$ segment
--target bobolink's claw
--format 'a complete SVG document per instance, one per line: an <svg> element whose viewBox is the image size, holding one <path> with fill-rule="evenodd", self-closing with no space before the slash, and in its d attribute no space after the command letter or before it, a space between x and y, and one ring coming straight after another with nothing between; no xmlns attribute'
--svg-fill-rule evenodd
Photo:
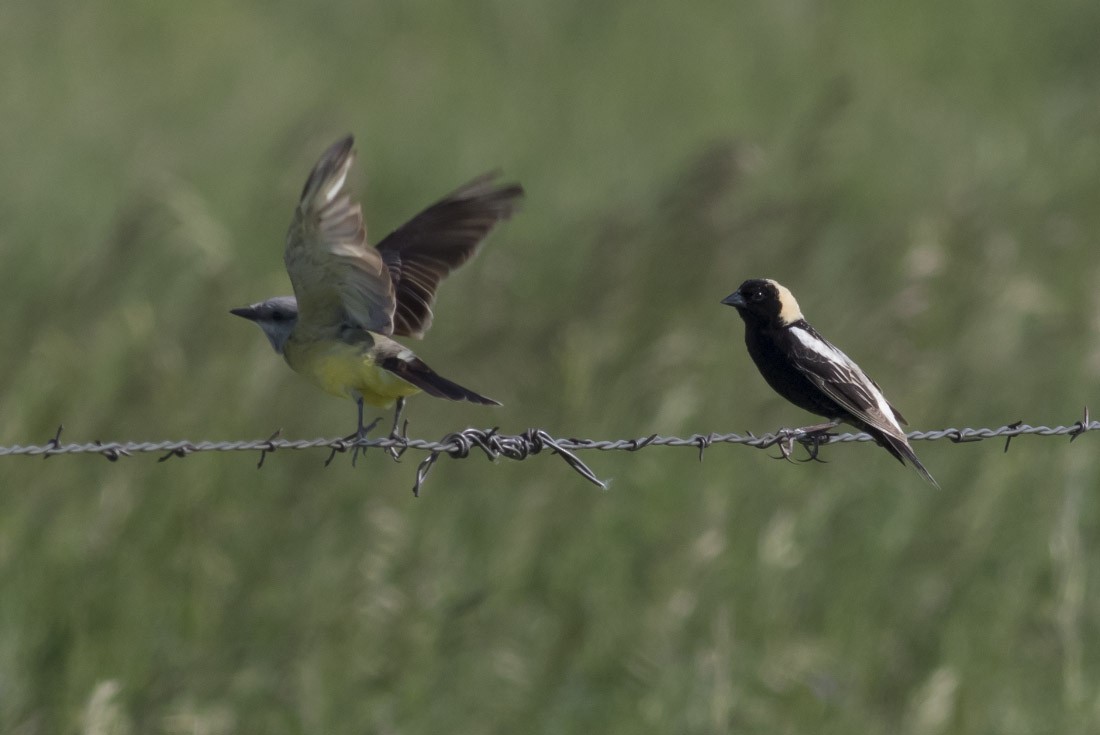
<svg viewBox="0 0 1100 735"><path fill-rule="evenodd" d="M820 458L819 454L821 447L828 443L828 440L835 435L826 430L823 430L815 432L809 433L797 439L807 451L808 457L800 462L809 462L814 461L822 463L827 463L827 461Z"/></svg>
<svg viewBox="0 0 1100 735"><path fill-rule="evenodd" d="M794 450L794 444L796 437L795 430L785 429L780 429L776 434L774 445L777 446L780 452L780 456L773 456L772 458L778 460L785 460L793 463L792 455Z"/></svg>
<svg viewBox="0 0 1100 735"><path fill-rule="evenodd" d="M807 449L808 459L798 461L804 462L815 461L823 463L828 463L819 457L820 448L835 434L829 432L841 422L835 420L794 430L798 434L797 439L801 445Z"/></svg>

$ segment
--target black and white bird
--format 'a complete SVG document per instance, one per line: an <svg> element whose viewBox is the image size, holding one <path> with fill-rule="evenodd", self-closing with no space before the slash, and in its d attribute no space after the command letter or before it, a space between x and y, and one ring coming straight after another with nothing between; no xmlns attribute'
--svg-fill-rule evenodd
<svg viewBox="0 0 1100 735"><path fill-rule="evenodd" d="M750 279L721 302L735 308L745 323L745 340L750 355L766 382L784 398L803 409L828 419L830 424L810 428L809 432L825 430L844 421L867 433L902 463L909 462L924 479L938 487L936 482L917 457L901 427L907 423L899 411L890 404L877 384L851 359L817 332L805 319L792 293L785 287L771 279Z"/></svg>

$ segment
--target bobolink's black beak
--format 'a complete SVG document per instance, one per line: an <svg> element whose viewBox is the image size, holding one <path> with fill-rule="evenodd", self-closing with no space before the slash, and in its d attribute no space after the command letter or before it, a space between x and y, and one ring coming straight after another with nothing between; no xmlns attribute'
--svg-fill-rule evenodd
<svg viewBox="0 0 1100 735"><path fill-rule="evenodd" d="M738 308L744 307L746 303L744 299L739 292L734 292L721 301L722 304Z"/></svg>
<svg viewBox="0 0 1100 735"><path fill-rule="evenodd" d="M255 321L258 317L256 310L252 307L242 307L231 309L229 313L250 320Z"/></svg>

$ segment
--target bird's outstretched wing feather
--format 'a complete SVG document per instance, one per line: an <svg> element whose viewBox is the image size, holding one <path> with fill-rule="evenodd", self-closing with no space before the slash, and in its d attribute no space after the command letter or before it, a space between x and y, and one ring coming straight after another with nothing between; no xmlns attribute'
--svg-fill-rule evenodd
<svg viewBox="0 0 1100 735"><path fill-rule="evenodd" d="M388 271L395 290L395 305L392 331L394 335L420 338L431 325L433 316L431 307L440 281L474 255L485 238L498 223L510 217L516 210L524 192L519 184L495 185L496 171L476 178L427 208L379 242L377 249Z"/></svg>
<svg viewBox="0 0 1100 735"><path fill-rule="evenodd" d="M393 330L393 318L396 302L394 285L381 254L367 245L361 206L351 198L347 182L350 169L355 161L354 138L349 135L335 143L323 154L308 178L288 232L284 259L298 303L300 322L328 325L351 321L371 331L389 335Z"/></svg>

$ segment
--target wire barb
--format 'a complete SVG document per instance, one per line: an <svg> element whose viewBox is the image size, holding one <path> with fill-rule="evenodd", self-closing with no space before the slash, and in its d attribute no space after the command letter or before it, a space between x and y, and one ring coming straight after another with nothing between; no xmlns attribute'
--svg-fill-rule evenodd
<svg viewBox="0 0 1100 735"><path fill-rule="evenodd" d="M63 424L59 424L54 437L47 442L46 447L49 450L60 450L60 438L64 428ZM48 460L53 454L48 451L47 453L43 454L43 459Z"/></svg>
<svg viewBox="0 0 1100 735"><path fill-rule="evenodd" d="M1003 452L1006 453L1008 452L1011 440L1017 435L1010 433L1006 437L1005 444ZM1011 430L1019 430L1024 424L1023 420L1020 420L1012 424L1010 424L1006 427Z"/></svg>
<svg viewBox="0 0 1100 735"><path fill-rule="evenodd" d="M1070 432L1070 441L1071 443L1084 433L1092 428L1088 406L1086 404L1083 411L1083 418L1077 422L1077 427L1074 431Z"/></svg>
<svg viewBox="0 0 1100 735"><path fill-rule="evenodd" d="M279 449L305 449L324 448L330 450L326 466L339 454L354 449L353 459L369 448L379 448L400 456L411 449L428 453L417 465L413 493L418 496L438 458L445 454L455 459L466 459L476 447L491 461L503 458L521 461L545 451L552 452L587 481L603 489L609 487L576 453L587 450L635 452L649 447L664 446L696 448L700 462L706 450L716 444L739 444L758 449L779 446L780 458L790 460L796 442L806 448L809 458L800 461L825 461L819 456L823 446L834 443L874 441L867 433L831 433L825 425L796 429L780 429L770 434L693 434L687 437L664 436L656 434L630 439L599 440L579 438L556 438L543 429L531 428L517 435L501 434L498 426L488 429L468 428L448 434L436 442L406 436L407 422L400 433L373 439L357 434L342 438L289 440L281 438L281 429L263 440L203 442L192 443L188 441L60 443L63 426L43 445L0 446L0 457L21 455L50 457L61 454L97 454L113 462L139 453L161 453L160 462L204 451L260 451L258 467L262 467L267 455ZM947 439L954 443L977 442L996 437L1006 437L1006 451L1011 439L1019 435L1068 436L1072 442L1085 433L1100 430L1100 422L1092 421L1086 405L1082 418L1067 426L1031 426L1020 421L997 428L951 428L907 434L911 441Z"/></svg>
<svg viewBox="0 0 1100 735"><path fill-rule="evenodd" d="M189 454L198 450L194 446L187 442L183 442L172 448L168 452L158 459L158 462L162 463L173 457L185 458Z"/></svg>
<svg viewBox="0 0 1100 735"><path fill-rule="evenodd" d="M709 435L694 434L691 438L698 447L698 461L702 463L705 450L711 446L713 434Z"/></svg>
<svg viewBox="0 0 1100 735"><path fill-rule="evenodd" d="M259 460L257 464L257 469L261 469L268 454L274 452L278 448L273 442L282 434L282 429L280 426L268 439L264 444L267 445L261 447Z"/></svg>
<svg viewBox="0 0 1100 735"><path fill-rule="evenodd" d="M585 441L575 439L563 440L555 439L542 429L529 429L522 434L513 436L499 434L499 426L487 431L471 428L445 436L426 458L419 463L413 494L418 497L425 480L440 455L445 453L456 459L465 459L474 447L482 450L490 461L501 457L521 461L548 448L563 459L573 470L590 482L604 489L608 486L585 463L563 444L568 443L576 444ZM406 446L414 446L405 440Z"/></svg>

